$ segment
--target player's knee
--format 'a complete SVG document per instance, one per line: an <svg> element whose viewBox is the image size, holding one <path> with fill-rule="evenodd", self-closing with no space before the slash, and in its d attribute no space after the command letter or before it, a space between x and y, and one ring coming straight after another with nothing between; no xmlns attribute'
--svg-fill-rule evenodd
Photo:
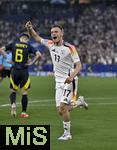
<svg viewBox="0 0 117 150"><path fill-rule="evenodd" d="M15 90L11 88L11 90L10 88L11 93L16 93L18 91L16 90Z"/></svg>
<svg viewBox="0 0 117 150"><path fill-rule="evenodd" d="M22 90L22 95L27 95L28 94L28 90Z"/></svg>
<svg viewBox="0 0 117 150"><path fill-rule="evenodd" d="M59 108L58 113L61 117L62 115L62 113L60 109Z"/></svg>
<svg viewBox="0 0 117 150"><path fill-rule="evenodd" d="M60 105L59 112L60 115L63 115L65 112L66 114L67 108L65 104L61 104L63 105Z"/></svg>
<svg viewBox="0 0 117 150"><path fill-rule="evenodd" d="M57 109L58 114L61 116L62 115L60 111L60 106L58 106Z"/></svg>

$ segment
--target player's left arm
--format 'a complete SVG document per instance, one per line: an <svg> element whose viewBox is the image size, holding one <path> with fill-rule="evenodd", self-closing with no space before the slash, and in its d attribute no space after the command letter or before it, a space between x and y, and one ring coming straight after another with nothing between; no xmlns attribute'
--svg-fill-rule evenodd
<svg viewBox="0 0 117 150"><path fill-rule="evenodd" d="M29 66L33 64L38 60L41 59L41 53L38 51L37 51L34 58L29 61L26 65Z"/></svg>
<svg viewBox="0 0 117 150"><path fill-rule="evenodd" d="M73 80L78 74L81 70L82 66L80 61L75 63L74 62L75 67L74 70L68 78L66 78L65 83L66 83L70 84Z"/></svg>
<svg viewBox="0 0 117 150"><path fill-rule="evenodd" d="M74 77L76 77L81 70L82 68L81 62L80 61L75 63L74 62L75 67L73 72L71 73L70 78L74 79Z"/></svg>
<svg viewBox="0 0 117 150"><path fill-rule="evenodd" d="M82 67L79 56L78 57L78 53L75 47L73 46L71 46L70 49L71 53L71 57L74 63L74 70L70 75L65 81L66 84L67 82L69 85L78 74L81 70L82 68Z"/></svg>

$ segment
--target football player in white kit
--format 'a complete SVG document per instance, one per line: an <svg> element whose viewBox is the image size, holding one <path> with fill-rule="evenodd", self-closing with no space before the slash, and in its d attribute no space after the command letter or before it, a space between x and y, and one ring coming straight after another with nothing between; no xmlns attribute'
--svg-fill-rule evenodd
<svg viewBox="0 0 117 150"><path fill-rule="evenodd" d="M72 136L70 130L71 123L70 120L70 111L73 107L77 107L78 106L83 107L86 109L88 109L88 104L84 101L84 97L83 96L79 96L78 100L76 100L77 96L77 86L78 78L77 76L81 69L81 64L80 59L77 52L76 47L68 43L64 42L63 37L64 34L63 31L62 27L58 25L54 25L51 29L51 36L52 40L50 40L44 39L37 34L33 28L32 23L29 21L28 21L25 26L27 29L29 33L35 40L36 41L43 44L44 45L49 49L53 64L54 68L55 79L56 83L56 93L55 97L56 101L56 106L59 113L62 116L63 120L63 124L64 132L62 136L57 139L60 140L67 140L72 139Z"/></svg>

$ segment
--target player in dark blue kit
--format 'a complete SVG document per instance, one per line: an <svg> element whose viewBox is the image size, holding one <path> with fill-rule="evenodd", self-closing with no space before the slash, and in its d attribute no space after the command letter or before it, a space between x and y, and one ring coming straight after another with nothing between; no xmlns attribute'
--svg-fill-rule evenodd
<svg viewBox="0 0 117 150"><path fill-rule="evenodd" d="M1 82L3 81L3 79L7 77L10 78L10 76L12 65L12 54L9 50L9 52L7 52L5 57L2 55L0 55L0 67L1 65L0 74L0 84L1 86Z"/></svg>
<svg viewBox="0 0 117 150"><path fill-rule="evenodd" d="M11 72L10 81L11 95L10 93L11 109L11 115L15 117L16 115L16 93L18 89L19 85L22 90L22 114L19 116L25 118L30 116L26 113L28 101L28 90L30 87L30 79L28 70L28 66L29 66L36 62L41 56L40 52L36 50L30 45L28 43L29 39L29 35L26 33L22 33L19 38L17 42L16 41L6 46L1 48L0 50L1 54L5 56L5 51L12 51L12 57L13 67ZM29 54L33 54L35 55L34 59L29 62Z"/></svg>

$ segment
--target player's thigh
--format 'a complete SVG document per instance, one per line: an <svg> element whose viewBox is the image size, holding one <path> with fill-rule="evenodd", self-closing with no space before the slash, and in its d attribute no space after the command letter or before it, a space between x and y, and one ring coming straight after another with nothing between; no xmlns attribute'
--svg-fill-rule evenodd
<svg viewBox="0 0 117 150"><path fill-rule="evenodd" d="M55 97L56 103L56 107L59 107L61 102L61 98L63 94L63 88L59 87L56 87L56 92Z"/></svg>
<svg viewBox="0 0 117 150"><path fill-rule="evenodd" d="M6 70L4 68L3 71L1 73L1 77L4 78L6 77Z"/></svg>
<svg viewBox="0 0 117 150"><path fill-rule="evenodd" d="M71 82L71 84L67 84L65 85L64 83L62 84L57 83L56 86L56 106L59 107L61 103L68 104L70 104L71 98L72 100L73 92L73 86Z"/></svg>
<svg viewBox="0 0 117 150"><path fill-rule="evenodd" d="M20 82L20 77L19 79L20 73L18 70L13 69L11 72L10 79L10 88L16 90L18 90L18 86Z"/></svg>
<svg viewBox="0 0 117 150"><path fill-rule="evenodd" d="M4 69L2 73L2 77L5 78L6 77L10 77L10 70Z"/></svg>
<svg viewBox="0 0 117 150"><path fill-rule="evenodd" d="M67 84L64 86L61 98L61 102L66 104L70 104L73 96L73 84L71 83L69 84Z"/></svg>
<svg viewBox="0 0 117 150"><path fill-rule="evenodd" d="M6 70L6 76L9 77L10 77L11 71L12 70Z"/></svg>
<svg viewBox="0 0 117 150"><path fill-rule="evenodd" d="M27 69L26 69L22 71L22 76L20 86L21 89L22 87L22 91L27 91L30 87L30 83L31 85L30 80L29 73Z"/></svg>

